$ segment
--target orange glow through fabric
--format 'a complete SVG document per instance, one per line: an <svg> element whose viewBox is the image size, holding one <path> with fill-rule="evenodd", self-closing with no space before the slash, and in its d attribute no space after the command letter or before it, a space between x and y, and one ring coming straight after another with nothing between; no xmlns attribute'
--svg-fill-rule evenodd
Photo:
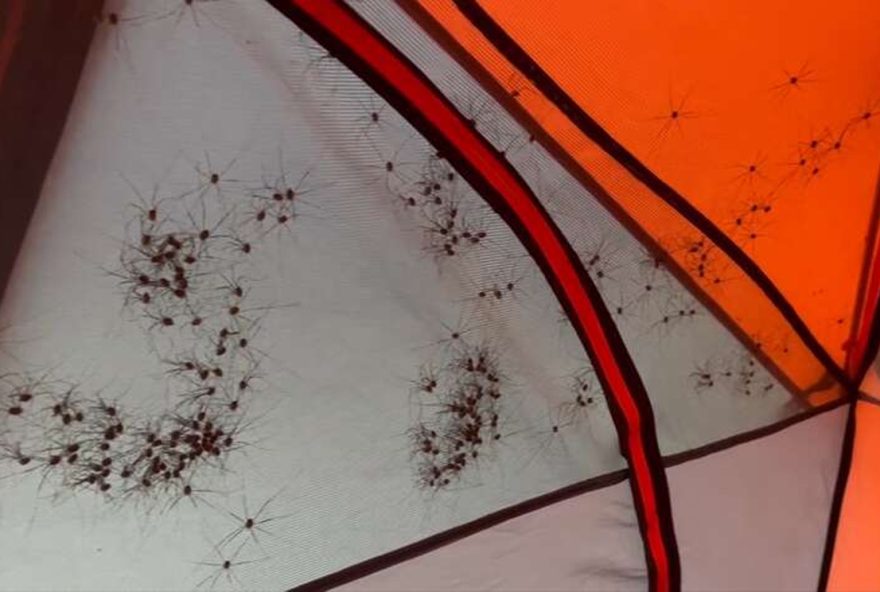
<svg viewBox="0 0 880 592"><path fill-rule="evenodd" d="M692 2L676 3L675 7L629 3L555 3L553 12L529 2L487 0L478 3L572 98L645 165L685 197L743 250L770 278L838 366L844 366L856 317L863 262L874 240L870 233L880 150L880 84L872 74L880 49L868 33L880 23L880 9L852 2L811 8L780 2L728 7ZM700 292L717 305L719 315L815 404L838 395L823 366L759 289L716 248L695 248L704 237L580 132L479 34L450 0L426 0L419 4L605 189L628 222L654 237ZM847 50L838 44L845 37Z"/></svg>

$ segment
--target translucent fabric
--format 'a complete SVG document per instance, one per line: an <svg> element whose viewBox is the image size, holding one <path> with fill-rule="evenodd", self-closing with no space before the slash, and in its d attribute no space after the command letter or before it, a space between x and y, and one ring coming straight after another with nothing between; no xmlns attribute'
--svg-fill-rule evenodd
<svg viewBox="0 0 880 592"><path fill-rule="evenodd" d="M551 292L513 234L440 156L366 86L266 4L249 2L169 2L164 8L151 1L106 4L57 150L3 302L4 345L2 418L4 526L0 535L6 584L19 589L289 588L516 504L622 468L616 433L584 352L572 344ZM636 520L624 489L619 513L631 515L620 528L635 529ZM50 555L60 562L51 570L40 570L33 557ZM644 562L637 545L628 565Z"/></svg>
<svg viewBox="0 0 880 592"><path fill-rule="evenodd" d="M658 488L656 507L645 504L618 400L560 289L525 233L449 149L425 132L416 106L394 110L393 89L357 60L297 27L298 0L108 0L78 22L94 24L94 38L0 307L0 572L7 587L24 590L339 589L356 590L500 589L594 590L658 588L646 525L672 519L663 540L686 588L807 588L816 578L833 496L854 348L871 326L870 264L877 150L873 80L861 76L872 55L801 62L810 28L778 67L764 64L746 86L711 71L708 55L688 57L703 41L731 67L732 49L707 37L725 15L695 6L670 10L598 5L599 19L579 3L482 2L361 0L338 4L402 57L468 123L458 128L491 144L491 156L519 177L597 292L589 304L611 319L601 331L622 374L646 390L643 449ZM465 15L467 5L486 12L652 173L669 182L720 234L689 218L583 128ZM842 94L812 92L843 83L820 72L862 82ZM845 10L827 26L844 32L855 17ZM819 206L839 186L839 210ZM779 49L762 24L761 50ZM829 243L848 242L830 266ZM681 47L665 41L668 30L680 32ZM792 307L781 308L766 279ZM774 24L789 13L767 9ZM689 74L664 83L679 66ZM743 7L735 22L755 17ZM779 118L779 138L766 124Z"/></svg>
<svg viewBox="0 0 880 592"><path fill-rule="evenodd" d="M563 3L548 14L528 2L464 2L457 6L450 0L419 3L432 25L462 47L472 62L505 91L514 104L569 156L573 165L602 187L621 220L654 239L694 290L705 293L728 321L800 388L814 394L828 388L825 372L842 365L861 319L861 291L876 232L873 225L878 151L876 127L870 125L876 110L876 83L868 74L876 48L862 23L880 17L876 11L865 13L857 3L806 10L783 3L718 10L678 3L670 9L623 3ZM555 99L500 54L503 33L558 85L574 109L583 109L605 136L589 138ZM853 31L848 52L833 51L828 30ZM474 25L475 13L483 13L501 31L490 34ZM738 26L749 33L735 39L711 32ZM844 196L829 207L824 196L830 191ZM784 315L779 306L786 302L793 308ZM819 404L828 397L818 394L812 398Z"/></svg>
<svg viewBox="0 0 880 592"><path fill-rule="evenodd" d="M553 159L528 132L517 124L503 108L425 34L414 30L414 23L404 10L396 9L383 2L362 2L352 5L415 62L501 152L525 178L577 252L600 291L645 384L654 409L661 450L666 454L678 453L794 415L811 407L798 390L788 390L766 368L682 285L668 267L666 256L645 246L612 217L595 196ZM574 352L579 346L570 332L567 347Z"/></svg>

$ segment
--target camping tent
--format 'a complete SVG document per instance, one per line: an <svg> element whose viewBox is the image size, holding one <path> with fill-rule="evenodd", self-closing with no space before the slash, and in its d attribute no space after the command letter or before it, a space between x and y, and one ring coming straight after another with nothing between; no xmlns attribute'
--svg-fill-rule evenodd
<svg viewBox="0 0 880 592"><path fill-rule="evenodd" d="M0 168L3 177L0 414L0 579L5 589L592 590L878 590L876 483L871 454L880 426L877 220L880 151L879 4L766 1L759 3L463 0L5 0L0 15Z"/></svg>

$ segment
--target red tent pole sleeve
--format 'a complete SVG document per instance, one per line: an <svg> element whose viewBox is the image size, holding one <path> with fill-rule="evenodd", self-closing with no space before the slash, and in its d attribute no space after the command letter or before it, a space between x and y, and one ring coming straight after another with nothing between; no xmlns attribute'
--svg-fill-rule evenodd
<svg viewBox="0 0 880 592"><path fill-rule="evenodd" d="M580 260L528 186L497 150L482 137L441 93L407 58L394 48L365 21L338 0L268 0L273 5L367 83L416 128L508 224L541 269L571 321L596 370L616 424L622 449L631 469L631 485L646 552L651 590L666 592L680 588L680 574L667 485L654 427L653 414L644 386L608 312Z"/></svg>
<svg viewBox="0 0 880 592"><path fill-rule="evenodd" d="M878 177L873 213L874 217L866 246L866 258L860 285L862 293L853 330L853 335L850 341L847 359L847 370L854 379L856 388L860 386L880 347L880 315L878 315L878 304L880 304L880 235L878 231L880 211L880 177Z"/></svg>

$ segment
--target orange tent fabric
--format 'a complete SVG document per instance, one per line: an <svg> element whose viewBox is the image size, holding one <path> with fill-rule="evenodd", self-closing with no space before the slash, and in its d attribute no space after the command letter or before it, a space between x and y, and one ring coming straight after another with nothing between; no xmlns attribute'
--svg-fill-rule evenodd
<svg viewBox="0 0 880 592"><path fill-rule="evenodd" d="M880 20L880 10L865 11L860 3L810 10L784 3L711 8L702 3L677 3L674 7L636 3L559 3L549 12L531 2L487 2L476 3L585 110L640 161L673 187L766 272L835 363L843 367L860 317L862 279L874 238L878 135L875 119L880 88L872 72L880 51L862 25ZM816 401L828 400L826 372L761 290L703 235L587 138L478 31L451 0L428 0L420 5L566 152L604 189L621 214L652 237L700 291L725 313L735 328L778 367L783 374ZM844 34L852 45L844 54L835 43ZM854 233L868 242L848 240Z"/></svg>

